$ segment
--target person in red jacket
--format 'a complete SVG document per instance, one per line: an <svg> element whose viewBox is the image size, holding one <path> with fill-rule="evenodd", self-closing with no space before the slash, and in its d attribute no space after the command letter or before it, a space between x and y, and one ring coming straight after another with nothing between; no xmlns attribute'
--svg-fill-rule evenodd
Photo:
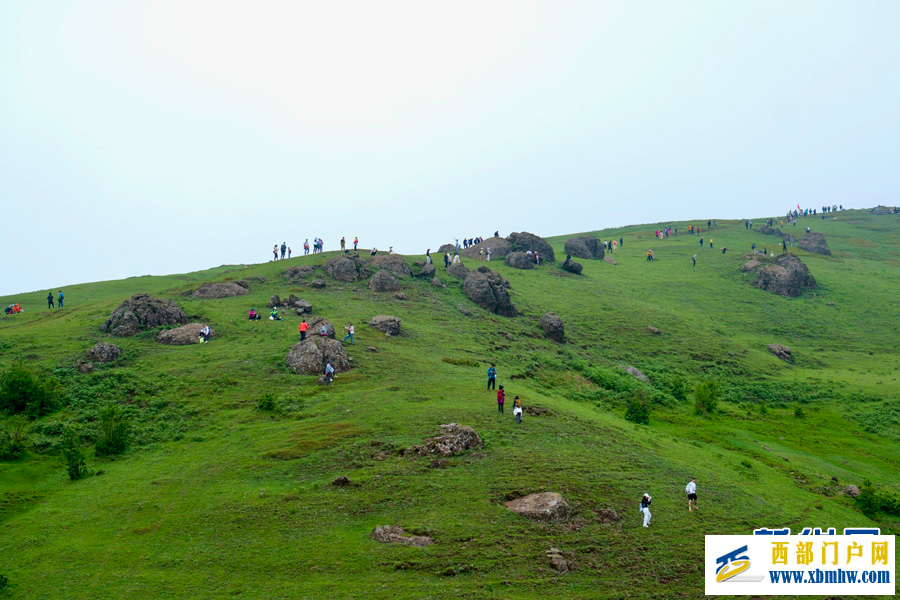
<svg viewBox="0 0 900 600"><path fill-rule="evenodd" d="M505 394L504 388L501 384L498 389L497 394L498 412L502 414L504 412Z"/></svg>
<svg viewBox="0 0 900 600"><path fill-rule="evenodd" d="M306 333L309 329L309 325L304 318L299 326L300 340L303 341L306 339Z"/></svg>

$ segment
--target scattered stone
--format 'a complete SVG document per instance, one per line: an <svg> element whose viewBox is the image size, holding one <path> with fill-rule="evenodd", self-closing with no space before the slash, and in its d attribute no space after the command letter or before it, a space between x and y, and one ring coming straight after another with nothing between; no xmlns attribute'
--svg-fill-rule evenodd
<svg viewBox="0 0 900 600"><path fill-rule="evenodd" d="M524 252L513 252L505 256L505 264L513 268L525 270L526 269L533 269L535 266L532 260L530 260Z"/></svg>
<svg viewBox="0 0 900 600"><path fill-rule="evenodd" d="M261 284L266 283L267 279L265 276L251 276L243 279L242 285L246 284L248 288L250 283L256 283Z"/></svg>
<svg viewBox="0 0 900 600"><path fill-rule="evenodd" d="M367 350L374 353L378 353L379 351L379 349L377 347L373 346L367 346Z"/></svg>
<svg viewBox="0 0 900 600"><path fill-rule="evenodd" d="M371 273L368 263L358 255L341 255L330 258L323 267L326 273L336 280L343 282L352 282L365 279L369 277Z"/></svg>
<svg viewBox="0 0 900 600"><path fill-rule="evenodd" d="M370 326L382 332L393 336L401 334L401 320L397 317L386 315L377 315L370 320L369 325Z"/></svg>
<svg viewBox="0 0 900 600"><path fill-rule="evenodd" d="M404 293L400 292L401 293L396 293L393 297L398 300L404 301L408 300L407 296Z"/></svg>
<svg viewBox="0 0 900 600"><path fill-rule="evenodd" d="M108 320L101 327L101 331L120 337L127 337L139 334L141 330L163 326L180 325L188 323L188 317L178 306L174 301L153 298L146 294L136 294L115 309Z"/></svg>
<svg viewBox="0 0 900 600"><path fill-rule="evenodd" d="M570 259L568 259L562 263L561 268L566 271L577 275L581 275L583 268L582 264Z"/></svg>
<svg viewBox="0 0 900 600"><path fill-rule="evenodd" d="M432 286L436 288L444 288L446 287L438 277L434 277L431 282Z"/></svg>
<svg viewBox="0 0 900 600"><path fill-rule="evenodd" d="M565 342L564 324L561 318L550 311L541 317L540 325L546 337L560 343Z"/></svg>
<svg viewBox="0 0 900 600"><path fill-rule="evenodd" d="M412 272L402 256L396 255L379 255L372 258L372 264L382 270L388 271L398 278L412 276Z"/></svg>
<svg viewBox="0 0 900 600"><path fill-rule="evenodd" d="M761 262L757 259L753 259L745 263L740 267L740 271L745 272L749 272L754 271L761 266Z"/></svg>
<svg viewBox="0 0 900 600"><path fill-rule="evenodd" d="M625 367L620 365L620 368L622 368L628 373L644 382L649 382L649 378L639 370L633 366L629 366Z"/></svg>
<svg viewBox="0 0 900 600"><path fill-rule="evenodd" d="M531 519L541 521L564 521L568 517L569 509L569 504L561 494L549 492L540 492L506 502L506 508L516 513Z"/></svg>
<svg viewBox="0 0 900 600"><path fill-rule="evenodd" d="M177 328L161 331L157 337L157 342L169 345L187 345L199 343L201 328L202 330L205 324L197 323L192 323ZM210 338L215 337L215 331L210 327Z"/></svg>
<svg viewBox="0 0 900 600"><path fill-rule="evenodd" d="M347 355L341 342L331 338L314 335L305 340L297 343L291 349L286 358L287 365L299 374L320 375L324 373L326 362L330 360L338 373L346 371L350 365Z"/></svg>
<svg viewBox="0 0 900 600"><path fill-rule="evenodd" d="M400 543L416 547L424 547L433 544L433 539L426 536L407 536L402 528L398 526L385 525L383 526L377 526L373 529L372 536L376 541L383 543Z"/></svg>
<svg viewBox="0 0 900 600"><path fill-rule="evenodd" d="M192 293L192 297L203 299L219 299L241 295L249 294L248 286L246 287L234 282L221 282L219 283L213 283L205 284Z"/></svg>
<svg viewBox="0 0 900 600"><path fill-rule="evenodd" d="M550 413L547 409L542 407L529 404L523 407L525 413L531 416L541 416Z"/></svg>
<svg viewBox="0 0 900 600"><path fill-rule="evenodd" d="M771 293L787 297L798 297L806 290L816 289L818 287L808 268L799 258L789 253L779 254L774 260L767 260L755 269L757 275L753 283L757 287ZM750 267L748 263L745 267Z"/></svg>
<svg viewBox="0 0 900 600"><path fill-rule="evenodd" d="M421 445L414 445L401 452L405 455L409 455L450 457L466 450L483 447L483 442L474 429L468 426L451 423L439 426L445 432L441 435L425 439Z"/></svg>
<svg viewBox="0 0 900 600"><path fill-rule="evenodd" d="M80 362L78 365L78 371L83 374L88 374L94 371L94 366L93 362Z"/></svg>
<svg viewBox="0 0 900 600"><path fill-rule="evenodd" d="M799 243L799 247L802 249L815 254L831 256L832 254L826 242L824 237L821 233L813 232L806 232Z"/></svg>
<svg viewBox="0 0 900 600"><path fill-rule="evenodd" d="M290 307L296 309L297 315L305 315L313 313L313 307L311 303L303 299L299 299L289 304Z"/></svg>
<svg viewBox="0 0 900 600"><path fill-rule="evenodd" d="M826 305L829 306L835 306L835 303L833 302L827 302Z"/></svg>
<svg viewBox="0 0 900 600"><path fill-rule="evenodd" d="M617 262L611 257L613 256L606 255L608 256L604 256L603 260L608 263L612 265L617 265Z"/></svg>
<svg viewBox="0 0 900 600"><path fill-rule="evenodd" d="M86 358L90 361L105 364L116 360L120 355L120 350L116 345L109 343L103 342L95 345L86 352Z"/></svg>
<svg viewBox="0 0 900 600"><path fill-rule="evenodd" d="M654 335L661 335L661 331L657 328L652 326L648 326L647 329L648 332Z"/></svg>
<svg viewBox="0 0 900 600"><path fill-rule="evenodd" d="M316 278L310 282L310 286L313 288L318 289L323 289L326 287L326 283L323 279L319 278Z"/></svg>
<svg viewBox="0 0 900 600"><path fill-rule="evenodd" d="M550 566L558 572L564 573L569 571L569 567L568 562L559 549L550 547L550 550L546 551Z"/></svg>
<svg viewBox="0 0 900 600"><path fill-rule="evenodd" d="M443 458L437 459L433 461L429 464L429 468L438 469L443 469L448 467L450 463L448 459Z"/></svg>
<svg viewBox="0 0 900 600"><path fill-rule="evenodd" d="M423 265L418 274L418 277L424 279L433 278L435 275L436 269L433 263L427 263Z"/></svg>
<svg viewBox="0 0 900 600"><path fill-rule="evenodd" d="M318 315L317 317L312 317L306 321L310 327L307 336L322 337L320 331L323 324L326 326L326 338L335 339L335 329L332 323L327 319Z"/></svg>
<svg viewBox="0 0 900 600"><path fill-rule="evenodd" d="M507 317L513 317L517 316L517 310L511 301L508 292L510 282L499 274L482 266L477 272L470 272L463 284L463 291L471 300L483 308L495 314Z"/></svg>
<svg viewBox="0 0 900 600"><path fill-rule="evenodd" d="M619 522L623 518L618 512L613 509L609 508L603 508L596 512L597 521L604 524L613 524Z"/></svg>
<svg viewBox="0 0 900 600"><path fill-rule="evenodd" d="M857 498L861 492L858 486L854 485L855 484L850 484L844 489L844 493L848 496L853 498Z"/></svg>
<svg viewBox="0 0 900 600"><path fill-rule="evenodd" d="M496 237L492 237L486 239L482 242L465 249L461 249L461 253L466 256L472 258L479 258L481 255L481 250L484 249L486 259L488 249L490 247L492 259L497 259L505 257L512 251L511 246L507 239Z"/></svg>
<svg viewBox="0 0 900 600"><path fill-rule="evenodd" d="M399 282L395 276L390 272L386 270L381 270L374 275L368 285L369 289L375 292L390 292L399 290L400 286Z"/></svg>
<svg viewBox="0 0 900 600"><path fill-rule="evenodd" d="M280 296L276 294L271 296L269 301L267 307L271 308L275 308L283 306Z"/></svg>
<svg viewBox="0 0 900 600"><path fill-rule="evenodd" d="M566 241L564 247L566 254L580 258L587 259L595 258L602 259L605 257L605 253L602 241L593 236L582 236L584 237L571 238Z"/></svg>
<svg viewBox="0 0 900 600"><path fill-rule="evenodd" d="M454 263L447 267L447 272L448 274L459 278L464 280L468 275L471 271L460 262L458 263Z"/></svg>
<svg viewBox="0 0 900 600"><path fill-rule="evenodd" d="M314 267L310 265L297 265L289 268L282 273L290 282L297 282L304 277L311 276L314 272Z"/></svg>
<svg viewBox="0 0 900 600"><path fill-rule="evenodd" d="M792 355L791 348L783 345L777 344L768 344L767 349L777 357L782 360L789 362L792 360Z"/></svg>
<svg viewBox="0 0 900 600"><path fill-rule="evenodd" d="M344 476L338 476L332 480L332 485L342 487L349 486L351 483L348 477Z"/></svg>
<svg viewBox="0 0 900 600"><path fill-rule="evenodd" d="M513 232L505 239L510 243L511 251L525 251L529 250L539 253L542 262L549 261L554 261L555 257L553 249L547 241L536 235L526 232Z"/></svg>

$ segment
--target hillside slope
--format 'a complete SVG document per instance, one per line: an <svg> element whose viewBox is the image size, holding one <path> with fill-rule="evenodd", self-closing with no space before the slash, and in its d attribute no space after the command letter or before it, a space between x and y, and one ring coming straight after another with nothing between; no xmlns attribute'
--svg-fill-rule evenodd
<svg viewBox="0 0 900 600"><path fill-rule="evenodd" d="M612 254L618 264L582 259L582 277L561 271L566 237L550 238L558 262L522 272L494 260L488 265L510 280L512 301L523 314L507 319L480 309L463 294L460 281L436 269L446 288L433 287L429 279L401 278L403 299L323 275L321 270L293 285L282 274L289 266L322 264L337 252L251 266L224 266L202 272L79 285L66 289L66 309L48 311L44 292L0 299L2 305L20 301L26 312L0 319L0 368L22 363L52 374L61 382L62 408L31 423L31 446L23 458L0 463L0 570L11 582L0 598L143 598L230 597L265 598L702 598L703 535L748 532L756 527L876 526L896 534L899 518L879 512L871 521L842 490L867 479L889 491L900 492L900 404L896 326L900 277L900 224L896 216L844 211L789 228L799 238L807 225L824 235L834 255L822 256L791 248L810 268L820 288L795 299L758 290L740 269L753 243L775 252L777 240L735 222L720 222L705 247L678 222L679 236L654 240L655 224L592 232L601 239L622 238L625 246ZM354 322L353 367L327 388L288 369L284 358L297 339L298 315L287 314L284 321L247 321L248 307L263 312L271 294L307 298L337 329ZM195 321L210 323L218 334L208 345L166 346L156 342L156 330L131 338L110 338L98 329L114 308L136 292L175 300ZM451 422L470 425L481 435L485 447L439 463L399 453ZM132 449L114 460L90 453L102 407L118 404L135 430ZM503 501L536 491L562 492L574 509L565 523L533 523L506 510ZM70 482L57 447L65 424L74 424L82 434L92 476ZM435 538L427 548L380 544L369 537L373 527L388 523ZM724 395L713 415L697 416L692 398L678 392L708 379L720 382ZM250 279L250 294L213 301L189 297L202 283ZM103 340L122 348L120 360L82 374L76 367L87 349ZM485 390L485 370L494 361L509 398L505 414L498 415L494 393ZM537 322L550 310L564 319L567 342L546 340ZM653 402L649 426L624 420L625 404L636 396ZM365 324L379 313L400 317L404 334L388 338ZM551 569L544 552L556 546L574 561L574 570L563 574ZM682 489L691 476L698 478L700 512L688 513ZM654 496L652 527L642 529L636 504L645 491ZM513 421L511 398L547 412ZM792 347L793 361L784 362L765 349L772 342ZM621 370L631 364L650 378L646 385ZM327 281L324 290L308 286L315 276ZM350 486L331 485L340 474L350 478ZM275 410L257 407L269 393ZM462 258L470 269L488 263Z"/></svg>

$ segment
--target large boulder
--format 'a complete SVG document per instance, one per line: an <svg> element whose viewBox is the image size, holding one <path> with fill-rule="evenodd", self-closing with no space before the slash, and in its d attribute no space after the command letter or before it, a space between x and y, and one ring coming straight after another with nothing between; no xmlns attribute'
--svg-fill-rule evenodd
<svg viewBox="0 0 900 600"><path fill-rule="evenodd" d="M369 323L370 326L384 333L394 336L401 334L401 320L397 317L386 315L379 315L372 318Z"/></svg>
<svg viewBox="0 0 900 600"><path fill-rule="evenodd" d="M541 317L540 325L546 337L561 343L565 341L564 323L560 317L550 311Z"/></svg>
<svg viewBox="0 0 900 600"><path fill-rule="evenodd" d="M780 344L768 344L767 349L777 357L782 360L787 362L791 362L792 358L792 353L791 348Z"/></svg>
<svg viewBox="0 0 900 600"><path fill-rule="evenodd" d="M116 345L109 343L103 342L95 345L86 352L86 356L87 360L97 363L105 364L116 360L120 355L120 350Z"/></svg>
<svg viewBox="0 0 900 600"><path fill-rule="evenodd" d="M524 252L528 250L539 253L542 262L555 260L554 251L548 242L539 236L526 232L513 232L505 239L510 243L511 251L520 251Z"/></svg>
<svg viewBox="0 0 900 600"><path fill-rule="evenodd" d="M380 255L376 256L371 259L373 265L382 270L388 271L400 278L412 276L412 272L410 268L402 257L396 254L394 255Z"/></svg>
<svg viewBox="0 0 900 600"><path fill-rule="evenodd" d="M166 300L153 298L146 294L137 294L124 302L114 310L110 317L101 327L101 331L120 337L125 337L137 335L143 330L163 326L181 325L188 323L188 317L173 300Z"/></svg>
<svg viewBox="0 0 900 600"><path fill-rule="evenodd" d="M449 457L467 450L483 447L483 443L479 435L471 427L454 423L439 425L444 432L440 435L425 439L421 445L415 445L407 449L402 453L424 456L430 456Z"/></svg>
<svg viewBox="0 0 900 600"><path fill-rule="evenodd" d="M482 248L486 255L489 248L491 252L492 259L501 258L507 256L511 251L511 245L506 239L498 237L492 237L486 239L482 242L473 245L465 249L461 249L461 253L466 256L473 258L478 258L481 254Z"/></svg>
<svg viewBox="0 0 900 600"><path fill-rule="evenodd" d="M799 258L789 253L779 254L774 260L759 261L759 266L755 267L756 277L753 282L756 287L775 294L787 297L798 297L806 290L814 289L818 287L808 268Z"/></svg>
<svg viewBox="0 0 900 600"><path fill-rule="evenodd" d="M830 256L832 254L826 242L824 237L821 233L813 232L806 232L799 243L800 248L809 252L817 254Z"/></svg>
<svg viewBox="0 0 900 600"><path fill-rule="evenodd" d="M249 292L248 287L246 287L234 282L221 282L205 284L192 293L192 297L204 299L218 299L248 294Z"/></svg>
<svg viewBox="0 0 900 600"><path fill-rule="evenodd" d="M592 258L603 259L605 254L602 241L593 236L583 236L581 237L571 238L566 241L564 246L566 254L580 258L588 259Z"/></svg>
<svg viewBox="0 0 900 600"><path fill-rule="evenodd" d="M506 502L505 505L509 510L533 520L544 521L564 521L569 515L569 504L561 494L549 492L541 492Z"/></svg>
<svg viewBox="0 0 900 600"><path fill-rule="evenodd" d="M376 273L369 282L368 287L371 290L375 292L392 292L400 290L400 285L398 279L390 272L386 270L381 270Z"/></svg>
<svg viewBox="0 0 900 600"><path fill-rule="evenodd" d="M321 337L320 332L322 325L324 324L326 328L326 337L333 339L335 338L335 329L332 323L327 319L320 316L309 318L307 321L310 327L308 334L310 336Z"/></svg>
<svg viewBox="0 0 900 600"><path fill-rule="evenodd" d="M450 243L441 245L438 251L439 254L443 254L448 252L452 255L453 254L455 249L455 245L453 244L448 244Z"/></svg>
<svg viewBox="0 0 900 600"><path fill-rule="evenodd" d="M157 337L157 342L169 345L187 345L199 343L200 332L204 325L199 323L192 323L177 328L161 331ZM210 337L215 337L215 331L210 327Z"/></svg>
<svg viewBox="0 0 900 600"><path fill-rule="evenodd" d="M425 263L421 268L417 276L424 279L432 279L435 275L436 269L433 263Z"/></svg>
<svg viewBox="0 0 900 600"><path fill-rule="evenodd" d="M279 295L271 295L269 302L267 303L267 307L272 308L277 308L283 306L283 303Z"/></svg>
<svg viewBox="0 0 900 600"><path fill-rule="evenodd" d="M319 375L324 372L327 361L331 360L334 367L339 373L349 369L350 365L348 357L341 342L331 338L314 335L294 345L291 349L286 358L287 365L299 374Z"/></svg>
<svg viewBox="0 0 900 600"><path fill-rule="evenodd" d="M447 267L447 273L453 276L457 277L461 279L465 279L471 271L460 262L458 263L454 263Z"/></svg>
<svg viewBox="0 0 900 600"><path fill-rule="evenodd" d="M287 269L282 273L289 281L296 282L300 280L304 277L312 275L314 272L314 267L310 265L297 265L299 266L294 266Z"/></svg>
<svg viewBox="0 0 900 600"><path fill-rule="evenodd" d="M470 272L463 284L463 291L471 300L483 308L495 314L508 317L516 317L517 311L511 301L508 293L509 281L503 278L500 274L481 266L478 271Z"/></svg>
<svg viewBox="0 0 900 600"><path fill-rule="evenodd" d="M581 275L583 268L582 264L570 259L568 259L562 263L561 268L566 271L577 275Z"/></svg>
<svg viewBox="0 0 900 600"><path fill-rule="evenodd" d="M305 315L313 313L313 307L311 303L303 299L299 299L289 304L289 308L295 309L298 315Z"/></svg>
<svg viewBox="0 0 900 600"><path fill-rule="evenodd" d="M505 265L518 269L531 269L535 267L533 261L529 260L527 256L524 252L512 252L505 257Z"/></svg>
<svg viewBox="0 0 900 600"><path fill-rule="evenodd" d="M323 267L326 273L338 281L345 282L352 282L368 278L371 272L368 263L358 255L341 255L330 258Z"/></svg>

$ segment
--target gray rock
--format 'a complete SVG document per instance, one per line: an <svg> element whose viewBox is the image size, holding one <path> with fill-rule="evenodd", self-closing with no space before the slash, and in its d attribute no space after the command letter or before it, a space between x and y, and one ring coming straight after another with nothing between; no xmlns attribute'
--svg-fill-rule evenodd
<svg viewBox="0 0 900 600"><path fill-rule="evenodd" d="M323 267L326 273L338 281L345 282L352 282L368 278L371 272L368 264L363 258L358 255L341 255L330 258Z"/></svg>
<svg viewBox="0 0 900 600"><path fill-rule="evenodd" d="M661 335L661 331L657 328L652 326L648 326L647 329L648 332L654 335Z"/></svg>
<svg viewBox="0 0 900 600"><path fill-rule="evenodd" d="M324 317L319 316L317 317L313 317L307 320L307 322L310 326L308 336L321 337L320 332L322 325L324 324L326 328L326 337L333 339L335 339L335 329L332 323Z"/></svg>
<svg viewBox="0 0 900 600"><path fill-rule="evenodd" d="M483 308L495 314L508 317L514 317L518 314L508 295L509 282L497 273L481 267L478 271L469 273L463 284L463 291L471 300Z"/></svg>
<svg viewBox="0 0 900 600"><path fill-rule="evenodd" d="M486 258L488 248L490 248L492 260L501 258L507 256L511 251L511 245L506 239L497 237L498 238L491 237L486 239L482 242L461 250L462 255L472 258L480 258L482 248Z"/></svg>
<svg viewBox="0 0 900 600"><path fill-rule="evenodd" d="M312 275L314 272L314 267L310 265L297 265L286 270L282 273L289 281L296 282L300 280L304 277Z"/></svg>
<svg viewBox="0 0 900 600"><path fill-rule="evenodd" d="M607 255L602 259L606 262L612 265L617 265L617 262L609 255Z"/></svg>
<svg viewBox="0 0 900 600"><path fill-rule="evenodd" d="M797 257L789 253L779 254L775 259L762 262L756 269L756 276L753 285L768 292L787 297L798 297L806 290L817 289L817 284L805 264Z"/></svg>
<svg viewBox="0 0 900 600"><path fill-rule="evenodd" d="M520 251L524 252L528 250L539 253L541 258L541 262L554 261L555 259L554 251L548 242L539 236L526 232L515 232L506 238L510 245L510 251Z"/></svg>
<svg viewBox="0 0 900 600"><path fill-rule="evenodd" d="M447 272L448 274L461 279L465 279L471 271L465 266L460 262L458 263L454 263L447 267Z"/></svg>
<svg viewBox="0 0 900 600"><path fill-rule="evenodd" d="M379 315L374 317L370 320L369 325L379 331L395 336L401 334L401 320L397 317L386 315Z"/></svg>
<svg viewBox="0 0 900 600"><path fill-rule="evenodd" d="M583 267L580 263L570 259L568 259L562 263L561 268L566 271L577 275L581 275Z"/></svg>
<svg viewBox="0 0 900 600"><path fill-rule="evenodd" d="M803 237L799 243L799 247L802 249L815 254L831 256L832 254L826 242L824 237L821 233L813 232L807 232Z"/></svg>
<svg viewBox="0 0 900 600"><path fill-rule="evenodd" d="M439 426L444 432L440 435L425 439L421 445L416 445L405 450L403 454L413 454L423 456L432 456L449 457L471 449L483 447L483 442L475 430L468 426L451 423Z"/></svg>
<svg viewBox="0 0 900 600"><path fill-rule="evenodd" d="M102 364L104 364L115 361L120 355L120 349L114 344L104 342L102 343L98 343L86 352L86 358L90 361Z"/></svg>
<svg viewBox="0 0 900 600"><path fill-rule="evenodd" d="M369 289L375 292L391 292L398 291L400 288L399 280L390 272L386 270L381 270L373 276L368 285Z"/></svg>
<svg viewBox="0 0 900 600"><path fill-rule="evenodd" d="M271 296L269 301L267 305L270 308L275 308L283 306L283 304L278 294Z"/></svg>
<svg viewBox="0 0 900 600"><path fill-rule="evenodd" d="M110 317L101 327L101 331L120 337L125 337L137 335L143 330L163 326L180 325L188 322L188 317L178 306L174 301L153 298L146 294L136 294L114 310Z"/></svg>
<svg viewBox="0 0 900 600"><path fill-rule="evenodd" d="M205 284L192 293L192 297L204 299L218 299L248 294L248 287L243 286L238 283L232 282L222 282L218 283L213 283Z"/></svg>
<svg viewBox="0 0 900 600"><path fill-rule="evenodd" d="M562 344L565 340L564 324L561 318L552 312L544 314L540 321L540 325L546 337Z"/></svg>
<svg viewBox="0 0 900 600"><path fill-rule="evenodd" d="M438 288L442 288L446 287L441 281L438 277L434 277L431 283L433 287Z"/></svg>
<svg viewBox="0 0 900 600"><path fill-rule="evenodd" d="M569 512L569 504L561 494L549 492L543 492L528 495L505 503L506 508L530 519L540 521L563 521L567 519Z"/></svg>
<svg viewBox="0 0 900 600"><path fill-rule="evenodd" d="M200 323L192 323L177 328L161 331L157 337L157 342L169 345L187 345L199 343L200 332L204 325ZM215 337L215 331L210 327L210 338Z"/></svg>
<svg viewBox="0 0 900 600"><path fill-rule="evenodd" d="M323 279L317 278L310 282L310 286L313 288L318 289L323 289L326 287L326 283Z"/></svg>
<svg viewBox="0 0 900 600"><path fill-rule="evenodd" d="M782 360L789 362L792 360L792 353L791 348L783 345L777 344L768 344L767 349L777 357Z"/></svg>
<svg viewBox="0 0 900 600"><path fill-rule="evenodd" d="M290 308L295 308L298 315L304 315L313 313L313 307L311 303L306 300L302 299L298 299L289 305Z"/></svg>
<svg viewBox="0 0 900 600"><path fill-rule="evenodd" d="M455 249L455 245L453 244L442 244L438 250L439 255L440 254L444 254L448 252L452 255Z"/></svg>
<svg viewBox="0 0 900 600"><path fill-rule="evenodd" d="M372 264L382 270L391 272L395 277L400 278L412 276L411 270L405 261L400 255L379 255L372 258Z"/></svg>
<svg viewBox="0 0 900 600"><path fill-rule="evenodd" d="M564 247L566 254L579 258L590 259L592 258L603 259L605 254L602 241L594 237L586 236L571 238L566 241Z"/></svg>
<svg viewBox="0 0 900 600"><path fill-rule="evenodd" d="M418 277L426 279L434 277L436 271L435 267L433 263L427 263L423 265L419 272Z"/></svg>
<svg viewBox="0 0 900 600"><path fill-rule="evenodd" d="M299 374L320 375L324 372L327 361L331 360L334 367L338 373L348 370L350 365L348 357L341 342L331 338L312 335L305 340L294 345L291 349L286 358L287 365Z"/></svg>
<svg viewBox="0 0 900 600"><path fill-rule="evenodd" d="M851 484L845 488L844 493L848 496L853 498L857 498L861 492L858 486Z"/></svg>
<svg viewBox="0 0 900 600"><path fill-rule="evenodd" d="M433 544L433 539L427 536L407 536L402 528L398 526L385 525L375 527L372 532L372 538L381 543L398 543L415 547L425 547Z"/></svg>
<svg viewBox="0 0 900 600"><path fill-rule="evenodd" d="M628 373L644 382L648 382L650 381L648 377L638 369L633 366L628 366L626 367L621 367Z"/></svg>
<svg viewBox="0 0 900 600"><path fill-rule="evenodd" d="M530 260L524 252L512 252L505 257L505 264L513 268L525 270L526 269L532 269L535 267L534 263Z"/></svg>

